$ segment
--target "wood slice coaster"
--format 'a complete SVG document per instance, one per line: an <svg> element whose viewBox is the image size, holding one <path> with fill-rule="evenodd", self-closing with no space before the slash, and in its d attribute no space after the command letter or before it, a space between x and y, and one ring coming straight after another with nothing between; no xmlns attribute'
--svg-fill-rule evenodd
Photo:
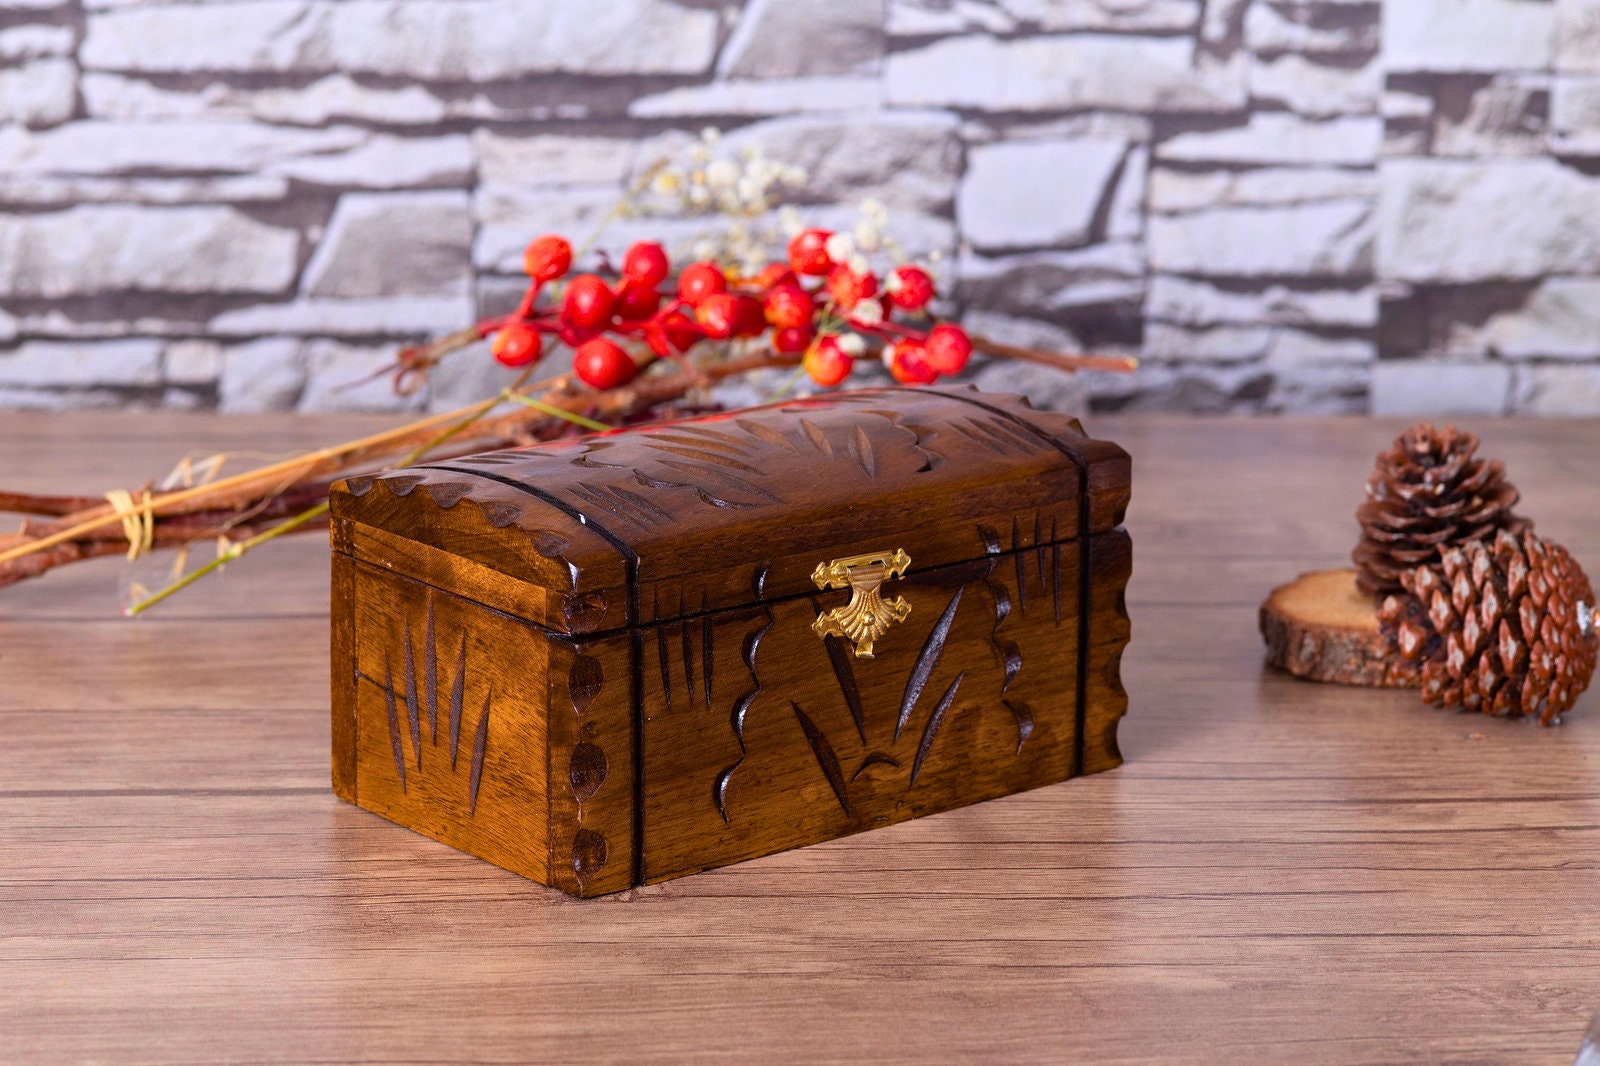
<svg viewBox="0 0 1600 1066"><path fill-rule="evenodd" d="M1355 569L1309 572L1273 590L1260 609L1260 627L1266 642L1268 664L1307 680L1373 687L1417 687L1419 683L1415 666L1398 658L1386 645L1372 599L1357 589Z"/></svg>

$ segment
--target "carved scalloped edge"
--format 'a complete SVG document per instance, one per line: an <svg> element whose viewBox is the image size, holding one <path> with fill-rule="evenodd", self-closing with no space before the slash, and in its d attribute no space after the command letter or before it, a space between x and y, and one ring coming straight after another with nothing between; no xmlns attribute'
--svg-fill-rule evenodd
<svg viewBox="0 0 1600 1066"><path fill-rule="evenodd" d="M365 495L375 484L382 484L394 498L407 498L421 485L433 504L443 510L450 510L463 501L472 503L489 526L499 530L515 525L530 538L534 551L546 558L563 560L570 544L567 539L547 528L523 526L520 521L529 513L526 508L504 501L484 501L472 497L473 484L447 472L411 469L362 478L367 483L354 495Z"/></svg>

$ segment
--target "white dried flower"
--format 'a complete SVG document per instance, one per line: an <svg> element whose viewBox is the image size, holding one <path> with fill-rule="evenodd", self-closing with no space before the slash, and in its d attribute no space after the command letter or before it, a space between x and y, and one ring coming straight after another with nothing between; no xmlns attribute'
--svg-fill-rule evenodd
<svg viewBox="0 0 1600 1066"><path fill-rule="evenodd" d="M866 326L876 326L883 321L883 310L880 302L872 298L865 298L857 303L851 311L849 316L851 321Z"/></svg>
<svg viewBox="0 0 1600 1066"><path fill-rule="evenodd" d="M687 190L686 199L690 206L696 208L703 208L711 203L711 196L710 192L703 183L695 183Z"/></svg>
<svg viewBox="0 0 1600 1066"><path fill-rule="evenodd" d="M858 335L852 334L842 334L837 337L837 342L841 350L846 354L852 357L858 357L864 353L866 349L865 341Z"/></svg>
<svg viewBox="0 0 1600 1066"><path fill-rule="evenodd" d="M722 137L722 131L718 128L714 126L705 126L700 133L700 138L703 143L709 146L714 146L719 143Z"/></svg>
<svg viewBox="0 0 1600 1066"><path fill-rule="evenodd" d="M792 206L787 205L779 209L777 221L780 228L786 237L792 238L802 232L805 227L799 211Z"/></svg>
<svg viewBox="0 0 1600 1066"><path fill-rule="evenodd" d="M853 231L853 238L856 246L861 252L870 253L877 251L882 247L882 234L877 226L867 221L862 221L856 225Z"/></svg>
<svg viewBox="0 0 1600 1066"><path fill-rule="evenodd" d="M706 183L713 189L721 190L733 187L740 179L739 169L732 161L725 159L717 159L707 165L704 172Z"/></svg>
<svg viewBox="0 0 1600 1066"><path fill-rule="evenodd" d="M864 255L856 254L847 259L847 265L852 272L858 275L867 275L870 271L870 263Z"/></svg>
<svg viewBox="0 0 1600 1066"><path fill-rule="evenodd" d="M844 233L835 233L826 240L824 248L827 254L834 262L842 262L848 260L856 252L852 235Z"/></svg>
<svg viewBox="0 0 1600 1066"><path fill-rule="evenodd" d="M859 210L864 218L871 221L881 227L888 221L889 217L886 207L878 200L874 198L867 198L860 203Z"/></svg>

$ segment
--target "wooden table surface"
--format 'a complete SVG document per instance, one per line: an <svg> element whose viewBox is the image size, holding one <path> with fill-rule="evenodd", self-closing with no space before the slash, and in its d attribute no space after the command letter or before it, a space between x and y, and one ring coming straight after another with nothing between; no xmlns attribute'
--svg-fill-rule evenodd
<svg viewBox="0 0 1600 1066"><path fill-rule="evenodd" d="M0 1062L422 1062L816 1060L1168 1062L1571 1062L1600 993L1600 694L1587 695L1564 727L1551 730L1425 708L1413 694L1324 688L1263 672L1255 609L1269 587L1304 569L1342 564L1355 534L1351 516L1372 457L1402 425L1378 420L1221 421L1124 418L1091 423L1135 455L1133 642L1124 664L1131 701L1121 770L597 901L578 903L336 801L328 790L326 552L316 536L268 548L136 623L116 618L120 559L70 567L0 594ZM0 416L0 485L96 490L163 472L186 451L276 452L333 441L373 421L88 414ZM1600 573L1600 423L1482 422L1486 451L1504 457L1540 527Z"/></svg>

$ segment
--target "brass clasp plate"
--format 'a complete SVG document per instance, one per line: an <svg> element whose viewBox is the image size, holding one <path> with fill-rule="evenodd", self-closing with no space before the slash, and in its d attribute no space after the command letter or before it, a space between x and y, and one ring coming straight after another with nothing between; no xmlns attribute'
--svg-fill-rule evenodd
<svg viewBox="0 0 1600 1066"><path fill-rule="evenodd" d="M904 620L911 611L911 604L899 595L887 601L879 595L879 588L887 578L904 576L912 561L902 548L891 552L870 553L818 564L811 578L819 589L851 587L853 596L847 605L824 612L816 620L811 629L820 637L841 636L853 641L855 655L860 658L873 658L874 643L881 638L891 625Z"/></svg>

